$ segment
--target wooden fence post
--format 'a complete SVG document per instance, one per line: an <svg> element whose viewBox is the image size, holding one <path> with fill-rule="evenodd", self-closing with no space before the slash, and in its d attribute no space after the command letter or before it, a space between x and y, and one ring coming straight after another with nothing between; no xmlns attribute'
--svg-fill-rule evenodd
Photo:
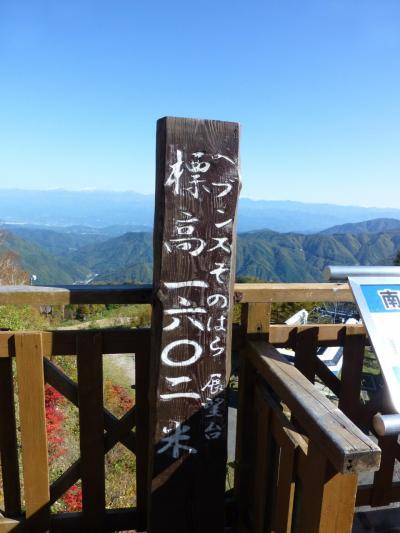
<svg viewBox="0 0 400 533"><path fill-rule="evenodd" d="M303 478L303 484L301 492L301 498L299 522L297 532L302 533L335 533L339 532L350 533L352 526L357 489L357 473L344 474L335 472L319 448L314 442L310 442L306 461L307 469Z"/></svg>
<svg viewBox="0 0 400 533"><path fill-rule="evenodd" d="M256 373L242 352L239 361L239 402L237 414L234 489L236 502L238 506L238 514L236 528L239 533L246 533L249 529L251 521L250 508L253 501L254 492L252 486L254 459L256 451L255 437L249 438L255 427L257 416L255 407ZM269 330L271 311L271 304L247 303L241 305L241 321L246 343L248 338L255 337L266 339Z"/></svg>
<svg viewBox="0 0 400 533"><path fill-rule="evenodd" d="M38 333L17 333L15 337L15 344L18 390L19 410L21 431L22 455L26 517L30 519L30 525L31 531L43 532L49 529L50 499L46 424L45 415L45 391L43 361L43 350L42 335Z"/></svg>
<svg viewBox="0 0 400 533"><path fill-rule="evenodd" d="M245 304L242 304L242 308L241 319L243 328L246 332L246 336L256 334L260 335L263 334L267 335L269 332L272 304L268 303L249 303Z"/></svg>
<svg viewBox="0 0 400 533"><path fill-rule="evenodd" d="M153 533L205 533L222 532L224 527L224 493L225 489L227 418L226 388L229 377L229 366L234 275L236 206L240 185L238 165L239 128L237 123L173 118L163 118L157 124L157 173L154 236L154 301L152 327L152 361L150 391L150 414L148 532Z"/></svg>
<svg viewBox="0 0 400 533"><path fill-rule="evenodd" d="M83 525L86 530L95 532L104 530L105 498L104 433L103 390L103 362L102 337L101 333L88 332L77 337L77 359L79 414L81 465L83 515Z"/></svg>
<svg viewBox="0 0 400 533"><path fill-rule="evenodd" d="M239 401L237 415L236 445L235 462L234 490L238 513L236 529L238 533L245 533L249 530L251 518L250 513L251 502L253 494L252 487L252 481L254 474L255 438L247 438L254 429L256 421L255 402L256 373L251 364L245 356L241 353L239 372Z"/></svg>

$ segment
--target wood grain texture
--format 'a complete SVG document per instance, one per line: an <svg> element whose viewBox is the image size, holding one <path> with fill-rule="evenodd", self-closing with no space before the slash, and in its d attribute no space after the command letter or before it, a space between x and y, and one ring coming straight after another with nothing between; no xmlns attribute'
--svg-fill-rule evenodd
<svg viewBox="0 0 400 533"><path fill-rule="evenodd" d="M357 487L357 474L341 474L333 471L322 450L312 441L307 452L307 466L301 481L302 486L300 512L298 528L298 533L347 533L351 533Z"/></svg>
<svg viewBox="0 0 400 533"><path fill-rule="evenodd" d="M49 479L47 441L45 413L45 400L43 362L42 338L40 333L21 333L15 335L16 364L17 370L18 394L22 449L22 458L26 515L28 517L36 516L37 531L47 531L49 524Z"/></svg>
<svg viewBox="0 0 400 533"><path fill-rule="evenodd" d="M296 449L290 441L281 448L279 466L277 490L276 495L276 500L273 530L277 533L291 533L295 490L294 475L294 469Z"/></svg>
<svg viewBox="0 0 400 533"><path fill-rule="evenodd" d="M224 505L227 419L226 393L231 337L230 315L233 298L236 206L240 184L238 162L239 127L237 123L202 120L164 118L157 123L157 169L154 235L154 301L152 331L153 338L151 380L152 399L150 409L152 415L150 444L153 461L148 472L152 480L148 528L151 533L161 533L173 530L177 533L222 531L224 524Z"/></svg>
<svg viewBox="0 0 400 533"><path fill-rule="evenodd" d="M150 347L150 328L136 329L102 329L101 332L103 339L103 349L105 354L135 353L148 354ZM87 334L87 331L67 330L62 331L42 332L43 346L43 353L45 357L49 357L53 355L73 355L77 353L77 339L81 336ZM15 355L15 350L13 344L13 339L16 332L0 332L0 358L7 358Z"/></svg>
<svg viewBox="0 0 400 533"><path fill-rule="evenodd" d="M101 286L77 285L49 287L43 286L30 286L26 285L16 286L6 286L2 285L0 288L0 305L7 305L14 304L19 305L23 304L40 305L44 304L53 305L115 303L127 304L142 303L151 303L152 287L148 285L134 286L119 285Z"/></svg>
<svg viewBox="0 0 400 533"><path fill-rule="evenodd" d="M301 487L300 508L295 531L299 533L322 533L320 527L324 493L324 487L328 463L326 457L315 443L309 443L307 454L301 463L299 470L299 478L298 483Z"/></svg>
<svg viewBox="0 0 400 533"><path fill-rule="evenodd" d="M83 524L86 529L94 532L103 531L104 525L105 499L104 440L103 390L102 341L101 333L89 333L78 337L77 344L78 395L79 403L79 417L81 464L83 516Z"/></svg>
<svg viewBox="0 0 400 533"><path fill-rule="evenodd" d="M152 287L144 285L136 287L128 286L95 286L81 285L48 287L42 286L34 287L24 286L0 286L0 305L19 304L30 304L35 305L48 304L55 305L101 303L152 303ZM322 301L326 302L347 301L354 301L351 291L347 283L274 283L242 284L235 284L235 303L312 302Z"/></svg>
<svg viewBox="0 0 400 533"><path fill-rule="evenodd" d="M344 346L345 341L347 336L352 335L362 335L366 333L365 329L362 325L350 326L331 324L309 324L311 325L300 326L274 325L270 325L269 342L275 346L284 347L296 348L297 336L301 332L318 327L318 346Z"/></svg>
<svg viewBox="0 0 400 533"><path fill-rule="evenodd" d="M297 369L293 367L269 344L262 342L250 342L246 355L257 370L273 390L287 405L295 418L304 430L307 436L323 448L327 456L338 472L355 472L365 470L377 470L379 466L381 453L379 448L365 435L338 409L318 391L313 386Z"/></svg>
<svg viewBox="0 0 400 533"><path fill-rule="evenodd" d="M235 301L238 303L247 303L252 302L256 303L289 302L315 302L322 301L326 302L345 301L354 301L351 291L347 283L259 283L235 284Z"/></svg>
<svg viewBox="0 0 400 533"><path fill-rule="evenodd" d="M18 517L21 513L20 485L19 472L18 449L16 433L16 423L14 401L14 393L12 363L12 358L8 358L0 359L0 445L2 476L4 507L5 512L8 517Z"/></svg>
<svg viewBox="0 0 400 533"><path fill-rule="evenodd" d="M265 334L269 333L271 313L271 304L259 304L249 303L242 305L242 309L241 322L247 334Z"/></svg>
<svg viewBox="0 0 400 533"><path fill-rule="evenodd" d="M280 449L279 468L277 478L276 501L274 518L272 530L276 533L290 533L292 530L292 526L295 496L295 471L299 450L306 454L308 445L303 436L296 432L290 423L279 409L275 407L273 412L272 423L272 432L275 440Z"/></svg>
<svg viewBox="0 0 400 533"><path fill-rule="evenodd" d="M322 505L320 531L327 533L335 533L339 532L347 533L351 533L355 509L355 505L357 489L358 477L356 473L351 474L331 473L327 478L325 482Z"/></svg>

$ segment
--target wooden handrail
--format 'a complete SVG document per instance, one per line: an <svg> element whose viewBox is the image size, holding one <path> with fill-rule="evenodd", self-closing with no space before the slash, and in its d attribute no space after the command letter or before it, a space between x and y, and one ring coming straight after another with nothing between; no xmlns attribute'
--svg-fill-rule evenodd
<svg viewBox="0 0 400 533"><path fill-rule="evenodd" d="M363 325L350 326L331 324L321 325L292 326L280 325L270 325L269 342L278 347L296 347L298 333L318 327L318 346L343 346L347 335L359 335L365 333L365 329ZM129 347L135 346L150 345L150 328L122 329L111 329L103 328L102 332L107 334L105 342L107 353L122 353L129 351ZM67 355L75 351L76 330L56 330L51 332L43 332L43 343L45 356L56 355ZM0 358L10 356L9 340L14 336L15 332L3 332L0 336ZM234 337L243 337L243 333L239 329L234 331ZM11 349L11 356L15 355Z"/></svg>
<svg viewBox="0 0 400 533"><path fill-rule="evenodd" d="M354 335L359 335L366 334L365 326L361 325L327 324L312 324L300 326L289 326L282 324L269 325L269 342L275 346L282 347L290 346L295 349L297 342L297 335L313 329L318 329L318 346L343 346L345 342L346 337Z"/></svg>
<svg viewBox="0 0 400 533"><path fill-rule="evenodd" d="M324 301L328 302L353 301L353 297L350 289L347 283L243 283L245 284L237 283L235 286L235 301L238 303L261 303L284 302L319 302Z"/></svg>
<svg viewBox="0 0 400 533"><path fill-rule="evenodd" d="M148 285L135 286L131 285L84 285L46 286L13 285L9 286L0 286L0 305L23 304L41 305L43 304L56 305L79 304L108 304L113 303L136 304L151 303L152 297L152 287Z"/></svg>
<svg viewBox="0 0 400 533"><path fill-rule="evenodd" d="M152 302L152 285L135 286L131 285L85 285L45 286L23 286L0 286L0 305L21 304L29 304L36 305L49 304L53 305L114 303L127 304L143 304ZM267 283L247 284L237 283L235 287L235 303L303 302L324 301L336 302L341 301L354 301L348 283L339 284L333 283Z"/></svg>
<svg viewBox="0 0 400 533"><path fill-rule="evenodd" d="M309 438L323 450L330 462L338 472L345 473L376 470L379 468L381 452L379 447L374 443L337 408L328 400L294 367L287 362L273 346L263 341L254 341L249 343L245 353L248 359L271 388L288 407Z"/></svg>
<svg viewBox="0 0 400 533"><path fill-rule="evenodd" d="M110 354L131 353L141 350L148 351L150 344L150 329L142 328L121 330L119 329L102 329L104 353ZM50 332L42 332L43 346L43 356L48 357L55 355L68 355L76 353L77 335L83 337L91 334L90 330L58 330ZM0 337L0 359L15 355L14 345L12 341L17 333L12 331L8 332L1 332Z"/></svg>
<svg viewBox="0 0 400 533"><path fill-rule="evenodd" d="M143 370L147 360L150 341L149 330L122 330L87 331L78 330L47 332L0 332L0 452L2 463L5 514L10 518L4 518L0 513L0 533L13 530L40 531L62 531L102 529L105 522L109 531L137 529L136 518L138 511L133 508L104 511L104 455L119 443L137 456L138 470L145 459L146 442L146 407L147 379ZM80 420L80 458L73 462L50 486L48 448L46 438L45 407L45 383L49 384L60 394L78 408ZM107 354L136 353L136 403L120 419L113 415L104 405L102 394L102 355ZM83 485L83 513L52 513L49 508L81 478ZM78 378L76 383L48 358L54 355L77 356ZM22 458L26 517L21 512L19 459ZM22 455L18 456L17 429L15 408L18 403ZM137 506L139 510L139 493L146 491L145 483L137 477ZM16 357L16 374L18 389L14 390L12 357Z"/></svg>

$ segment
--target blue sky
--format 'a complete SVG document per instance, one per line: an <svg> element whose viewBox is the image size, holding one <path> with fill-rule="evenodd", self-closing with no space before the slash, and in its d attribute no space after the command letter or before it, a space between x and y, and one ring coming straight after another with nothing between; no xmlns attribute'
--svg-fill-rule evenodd
<svg viewBox="0 0 400 533"><path fill-rule="evenodd" d="M1 0L0 5L0 187L134 190L150 194L154 189L155 125L157 118L167 115L239 121L242 125L241 153L244 197L377 206L399 207L400 189L400 2L396 0L220 0L175 1L97 0Z"/></svg>

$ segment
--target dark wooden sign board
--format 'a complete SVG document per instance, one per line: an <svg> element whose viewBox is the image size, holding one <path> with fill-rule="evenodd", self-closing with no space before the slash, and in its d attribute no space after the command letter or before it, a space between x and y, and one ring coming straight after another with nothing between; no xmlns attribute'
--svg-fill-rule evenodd
<svg viewBox="0 0 400 533"><path fill-rule="evenodd" d="M238 153L239 147L239 125L235 123L207 120L164 118L157 122L157 164L154 242L154 306L153 310L150 415L148 533L205 533L222 532L224 528L224 502L227 438L227 409L226 388L229 377L228 359L230 348L234 274L236 209L240 186Z"/></svg>

